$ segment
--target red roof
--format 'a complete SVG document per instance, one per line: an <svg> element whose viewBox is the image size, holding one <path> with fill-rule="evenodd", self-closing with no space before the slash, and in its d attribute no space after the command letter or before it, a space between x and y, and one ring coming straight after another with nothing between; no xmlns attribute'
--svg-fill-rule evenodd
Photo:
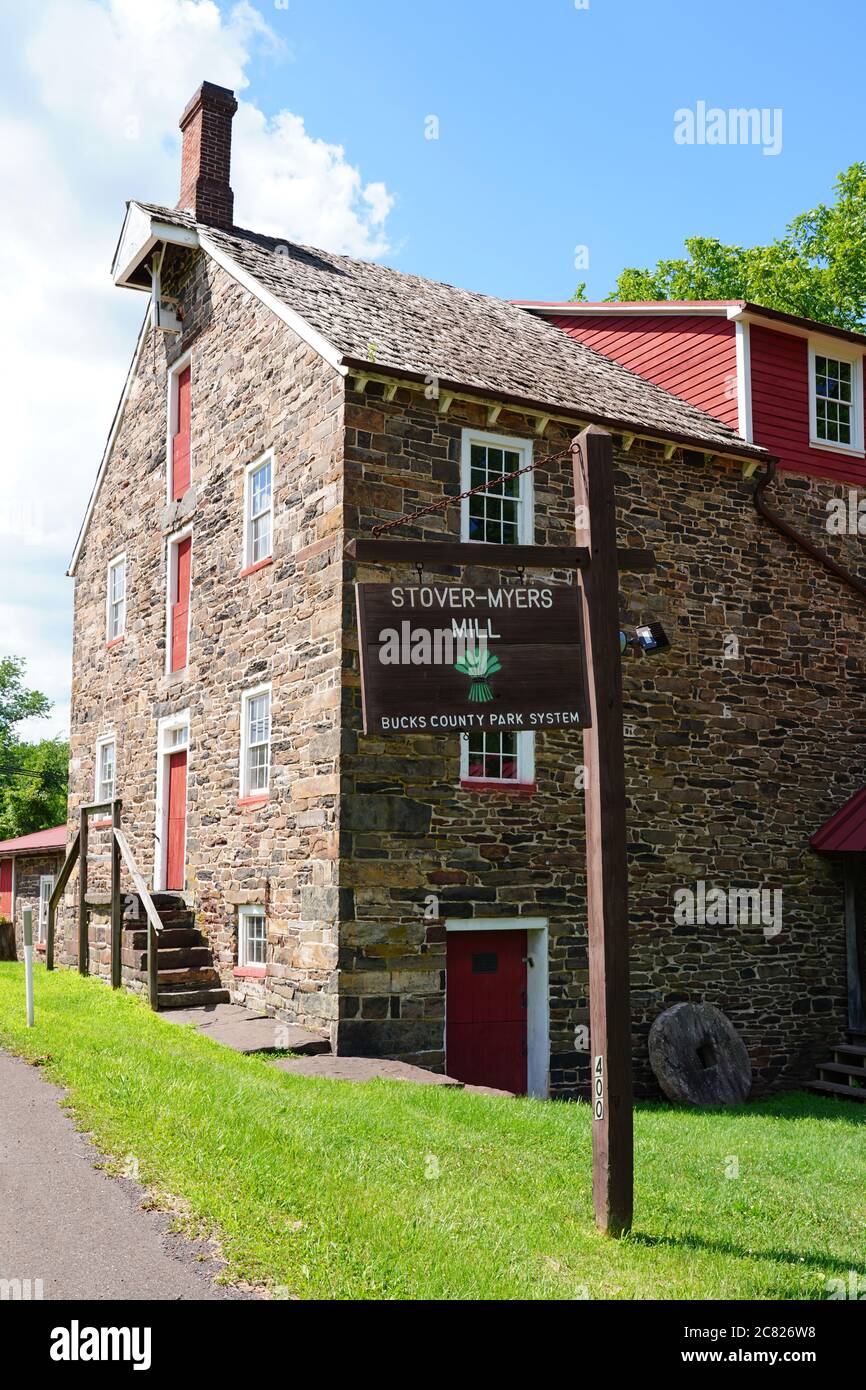
<svg viewBox="0 0 866 1390"><path fill-rule="evenodd" d="M866 852L866 787L857 793L818 830L810 837L810 844L814 849L824 853L839 852Z"/></svg>
<svg viewBox="0 0 866 1390"><path fill-rule="evenodd" d="M0 855L19 854L43 850L61 852L65 850L68 827L64 824L56 827L16 838L0 841Z"/></svg>

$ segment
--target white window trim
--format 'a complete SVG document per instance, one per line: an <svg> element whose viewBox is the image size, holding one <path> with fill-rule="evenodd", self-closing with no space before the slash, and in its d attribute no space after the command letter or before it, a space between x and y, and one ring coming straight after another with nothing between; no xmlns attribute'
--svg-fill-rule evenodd
<svg viewBox="0 0 866 1390"><path fill-rule="evenodd" d="M166 635L165 674L178 676L185 667L176 671L172 671L171 664L172 631L172 596L177 576L177 547L180 542L193 534L193 527L191 523L166 538L166 583L165 606L166 612L165 631ZM195 545L193 540L190 551L190 591L187 621L187 667L190 659L189 633L190 634L193 597L193 569Z"/></svg>
<svg viewBox="0 0 866 1390"><path fill-rule="evenodd" d="M526 930L528 953L531 964L527 961L527 1094L539 1098L546 1098L549 1092L550 1047L549 996L549 962L548 919L540 916L528 917L459 919L447 918L445 922L446 932L461 931L476 932L490 930ZM446 1016L447 1012L447 981L446 977ZM447 1041L447 1016L445 1035ZM445 1069L448 1064L446 1053Z"/></svg>
<svg viewBox="0 0 866 1390"><path fill-rule="evenodd" d="M167 377L165 492L167 505L172 503L172 474L173 470L172 449L172 438L177 420L178 406L178 395L177 384L180 373L191 364L192 349L188 349L168 370ZM193 457L192 450L192 427L190 433L190 480L192 480Z"/></svg>
<svg viewBox="0 0 866 1390"><path fill-rule="evenodd" d="M533 441L525 438L505 436L464 427L461 439L461 491L469 490L471 471L471 445L475 443L496 448L505 448L520 453L519 467L523 468L533 462ZM519 481L520 486L518 512L518 544L534 544L534 474L529 472L522 475ZM469 498L461 500L461 541L469 541ZM487 544L478 540L477 544Z"/></svg>
<svg viewBox="0 0 866 1390"><path fill-rule="evenodd" d="M43 943L46 939L49 900L56 882L56 876L52 874L41 874L39 881L39 904L37 926L37 943ZM46 897L43 893L43 887L46 883L50 885Z"/></svg>
<svg viewBox="0 0 866 1390"><path fill-rule="evenodd" d="M159 719L157 727L157 751L154 850L154 891L163 891L165 887L167 850L168 780L167 772L169 755L182 750L169 742L169 735L180 728L188 731L185 749L187 757L187 783L188 787L191 761L190 736L190 712L188 708L175 714ZM188 800L185 821L184 861L186 858L186 837L188 833Z"/></svg>
<svg viewBox="0 0 866 1390"><path fill-rule="evenodd" d="M534 731L514 731L517 735L517 775L515 779L506 778L472 777L469 773L469 737L460 736L460 778L462 782L475 783L482 785L496 784L506 788L533 784L535 780L535 740Z"/></svg>
<svg viewBox="0 0 866 1390"><path fill-rule="evenodd" d="M274 545L274 531L275 509L274 505L275 487L275 459L273 447L246 466L244 479L242 569L247 569L254 563L259 564L273 557ZM252 560L252 520L250 513L252 491L251 486L252 475L266 463L270 463L271 473L270 532L271 544L269 554L256 561Z"/></svg>
<svg viewBox="0 0 866 1390"><path fill-rule="evenodd" d="M106 568L105 637L106 642L118 641L121 637L125 636L128 604L128 570L127 555L125 551L116 555L108 561ZM112 606L111 593L111 581L112 569L123 563L124 580L123 619L119 633L111 634L111 610Z"/></svg>
<svg viewBox="0 0 866 1390"><path fill-rule="evenodd" d="M246 968L267 969L268 920L266 909L264 905L249 904L238 908L238 968ZM247 936L247 925L249 918L254 915L264 917L265 935L264 941L265 951L265 960L261 962L249 960L247 956L248 941Z"/></svg>
<svg viewBox="0 0 866 1390"><path fill-rule="evenodd" d="M255 797L264 799L270 795L273 730L273 705L272 684L268 682L259 685L243 692L241 698L240 760L239 775L239 797L243 800ZM267 693L269 697L269 729L267 765L267 784L265 789L258 789L254 792L250 791L247 782L247 754L248 750L247 731L247 713L250 700Z"/></svg>
<svg viewBox="0 0 866 1390"><path fill-rule="evenodd" d="M98 737L96 741L95 750L94 783L94 804L99 804L115 799L117 791L117 741L115 732ZM104 797L101 792L101 766L102 748L108 745L114 745L114 777L111 797Z"/></svg>
<svg viewBox="0 0 866 1390"><path fill-rule="evenodd" d="M839 342L810 336L808 343L809 423L810 446L828 452L860 457L864 457L864 441L863 354L854 349L847 348ZM843 362L850 363L852 367L852 443L848 444L820 439L817 434L816 371L816 358L819 354Z"/></svg>

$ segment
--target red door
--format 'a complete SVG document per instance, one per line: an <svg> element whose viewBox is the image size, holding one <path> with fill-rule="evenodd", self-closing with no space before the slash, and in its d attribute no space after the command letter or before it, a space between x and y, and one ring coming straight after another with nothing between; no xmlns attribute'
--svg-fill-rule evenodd
<svg viewBox="0 0 866 1390"><path fill-rule="evenodd" d="M190 432L191 410L191 367L187 367L178 374L176 389L177 393L176 404L177 410L175 431L172 438L172 498L179 501L190 486Z"/></svg>
<svg viewBox="0 0 866 1390"><path fill-rule="evenodd" d="M13 869L11 859L4 859L0 864L0 916L10 922L12 915L12 891Z"/></svg>
<svg viewBox="0 0 866 1390"><path fill-rule="evenodd" d="M185 831L186 809L187 755L185 751L171 754L169 758L166 876L166 890L182 891L185 887Z"/></svg>
<svg viewBox="0 0 866 1390"><path fill-rule="evenodd" d="M446 1068L450 1076L470 1084L485 1085L522 1094L527 1090L527 932L517 930L449 931L447 941Z"/></svg>
<svg viewBox="0 0 866 1390"><path fill-rule="evenodd" d="M182 670L187 664L188 623L189 615L191 564L191 549L192 539L189 535L176 545L176 573L171 608L171 652L170 671Z"/></svg>

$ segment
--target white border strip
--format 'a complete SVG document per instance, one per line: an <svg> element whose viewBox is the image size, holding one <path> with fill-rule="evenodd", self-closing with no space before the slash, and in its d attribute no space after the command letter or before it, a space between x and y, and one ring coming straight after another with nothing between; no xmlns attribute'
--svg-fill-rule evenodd
<svg viewBox="0 0 866 1390"><path fill-rule="evenodd" d="M200 234L199 245L217 264L288 326L310 347L342 376L348 375L348 368L342 364L342 354L300 315L290 308L262 285L254 276L240 266L227 254L220 249L205 235Z"/></svg>

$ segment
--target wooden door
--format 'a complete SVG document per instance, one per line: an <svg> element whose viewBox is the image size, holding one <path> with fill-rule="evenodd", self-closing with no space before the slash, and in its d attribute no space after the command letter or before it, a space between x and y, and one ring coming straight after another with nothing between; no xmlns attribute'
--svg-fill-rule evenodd
<svg viewBox="0 0 866 1390"><path fill-rule="evenodd" d="M171 653L170 668L172 672L182 670L187 663L188 630L190 595L192 536L187 536L176 544L175 571L171 608Z"/></svg>
<svg viewBox="0 0 866 1390"><path fill-rule="evenodd" d="M187 755L186 750L169 755L166 867L165 890L182 891L185 887L186 792L187 782Z"/></svg>
<svg viewBox="0 0 866 1390"><path fill-rule="evenodd" d="M190 484L190 439L191 417L191 369L187 366L178 374L176 384L176 422L172 440L172 499L177 500L183 497Z"/></svg>
<svg viewBox="0 0 866 1390"><path fill-rule="evenodd" d="M484 1085L523 1094L527 1088L527 932L520 930L486 930L447 933L446 1068L449 1075L466 1083Z"/></svg>

